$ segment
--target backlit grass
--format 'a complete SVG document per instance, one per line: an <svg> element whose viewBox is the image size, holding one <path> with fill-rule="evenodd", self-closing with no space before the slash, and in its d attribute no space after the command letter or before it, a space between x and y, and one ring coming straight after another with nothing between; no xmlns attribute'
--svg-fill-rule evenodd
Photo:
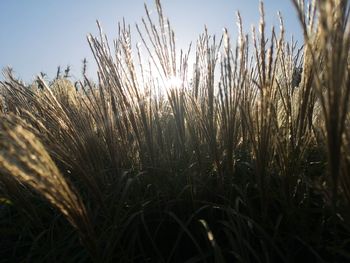
<svg viewBox="0 0 350 263"><path fill-rule="evenodd" d="M350 85L350 39L349 0L312 1L308 4L294 0L304 37L303 45L286 40L282 15L279 29L266 30L263 4L260 5L260 22L249 35L242 31L242 19L238 13L238 39L232 40L227 30L220 36L210 36L205 29L192 48L183 51L176 49L175 34L169 21L165 19L159 0L157 0L158 21L152 21L146 6L146 16L136 28L141 45L134 45L129 25L120 22L117 38L112 44L102 32L99 36L89 35L87 39L98 66L98 80L94 82L87 77L73 84L67 74L47 83L40 77L30 85L25 85L8 70L4 72L6 80L0 83L1 100L0 107L0 257L7 262L312 262L349 262L350 214L350 122L349 107ZM189 64L189 56L194 56L194 64Z"/></svg>

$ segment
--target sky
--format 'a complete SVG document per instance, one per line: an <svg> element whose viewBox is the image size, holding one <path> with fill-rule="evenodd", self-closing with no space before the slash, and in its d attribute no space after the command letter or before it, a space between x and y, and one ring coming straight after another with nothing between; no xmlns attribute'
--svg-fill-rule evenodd
<svg viewBox="0 0 350 263"><path fill-rule="evenodd" d="M39 72L45 72L49 79L54 77L58 66L65 68L68 64L72 69L71 73L73 79L81 78L82 59L87 58L88 62L88 73L93 77L97 68L85 36L90 33L97 35L96 19L100 21L104 31L112 41L117 35L117 23L125 18L126 22L131 25L132 31L136 32L135 23L141 23L141 18L145 16L144 3L148 5L152 17L156 19L156 12L154 0L0 0L0 70L8 66L13 68L15 75L26 82L31 82ZM221 35L225 27L229 29L229 33L233 38L237 35L236 12L240 11L243 21L245 32L250 33L252 24L258 25L259 19L259 0L161 0L165 15L169 18L175 32L178 46L182 48L188 47L189 43L195 41L206 25L210 34ZM277 11L281 11L284 18L288 37L295 36L300 38L300 26L297 20L296 13L290 0L264 0L265 7L267 30L274 24L278 25ZM139 41L135 38L134 45ZM4 78L0 74L0 80Z"/></svg>

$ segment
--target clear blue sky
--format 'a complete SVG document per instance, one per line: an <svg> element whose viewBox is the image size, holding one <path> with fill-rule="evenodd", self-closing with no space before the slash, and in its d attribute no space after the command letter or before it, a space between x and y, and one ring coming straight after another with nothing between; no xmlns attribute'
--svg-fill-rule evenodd
<svg viewBox="0 0 350 263"><path fill-rule="evenodd" d="M85 56L89 62L90 75L95 69L94 62L86 38L87 33L97 34L96 19L100 21L104 30L108 35L110 39L114 39L117 33L117 23L125 17L126 21L132 25L132 29L136 32L134 25L141 22L141 17L145 15L143 3L146 2L155 17L155 8L153 0L5 0L0 0L0 68L10 65L19 77L28 83L41 71L47 73L50 78L54 77L58 65L64 66L69 65L73 68L72 75L76 78L80 78L81 62ZM196 40L206 24L210 33L220 35L224 27L228 27L232 36L237 35L236 18L236 11L239 10L242 14L245 31L250 32L250 28L253 23L257 24L259 20L258 11L258 0L163 0L162 3L165 14L170 20L175 30L178 42L178 46L185 47L192 41ZM300 28L296 18L296 14L290 0L265 0L266 18L269 30L272 23L278 24L277 11L281 11L285 20L288 35L300 35Z"/></svg>

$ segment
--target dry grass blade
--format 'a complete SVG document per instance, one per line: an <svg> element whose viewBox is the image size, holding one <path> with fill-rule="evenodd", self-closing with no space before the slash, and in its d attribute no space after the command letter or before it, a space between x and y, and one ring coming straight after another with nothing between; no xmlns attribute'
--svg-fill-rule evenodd
<svg viewBox="0 0 350 263"><path fill-rule="evenodd" d="M349 1L345 0L315 1L311 5L317 9L316 20L317 20L316 27L306 21L304 14L306 13L304 8L303 1L299 2L294 0L294 4L297 8L304 32L306 44L310 50L310 54L315 78L315 86L322 110L326 134L326 142L328 154L328 161L333 207L335 210L338 197L339 179L341 175L341 149L345 130L350 98L350 78L348 69L350 56L350 30L349 7ZM316 21L313 18L308 21Z"/></svg>
<svg viewBox="0 0 350 263"><path fill-rule="evenodd" d="M31 129L23 120L13 115L1 115L0 132L0 170L2 174L13 176L18 182L31 188L41 195L52 205L57 208L78 231L86 245L92 253L96 253L94 246L92 234L92 230L86 210L81 200L77 194L60 173L58 169L45 149L36 136L30 131Z"/></svg>

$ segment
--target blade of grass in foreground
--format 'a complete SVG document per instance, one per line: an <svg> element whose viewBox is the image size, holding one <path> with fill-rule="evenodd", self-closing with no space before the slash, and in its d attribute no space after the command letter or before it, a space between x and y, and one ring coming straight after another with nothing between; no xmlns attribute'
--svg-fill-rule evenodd
<svg viewBox="0 0 350 263"><path fill-rule="evenodd" d="M79 196L73 188L61 174L49 155L37 137L30 131L31 127L18 117L11 115L2 115L0 125L0 148L0 172L6 176L10 175L19 183L27 186L31 188L46 199L52 206L56 207L77 230L84 244L94 258L96 257L96 246L92 228L85 208ZM3 183L10 182L3 179Z"/></svg>

